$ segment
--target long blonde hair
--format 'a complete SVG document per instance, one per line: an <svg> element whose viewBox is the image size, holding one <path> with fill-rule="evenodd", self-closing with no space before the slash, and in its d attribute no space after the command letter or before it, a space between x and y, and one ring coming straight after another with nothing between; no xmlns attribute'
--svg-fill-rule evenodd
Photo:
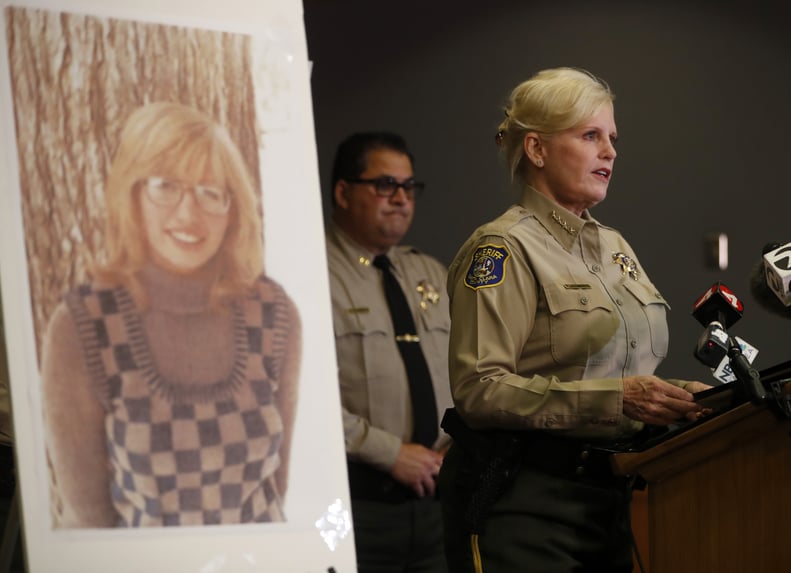
<svg viewBox="0 0 791 573"><path fill-rule="evenodd" d="M140 191L140 181L150 176L165 175L188 180L209 171L232 195L227 231L217 256L218 273L210 295L214 303L248 291L264 270L262 228L260 202L244 159L226 130L209 116L189 106L173 103L160 102L141 106L130 115L121 133L120 141L108 174L105 190L107 212L106 231L106 260L94 263L93 275L115 284L119 282L129 287L138 302L145 305L146 299L135 276L147 261L147 249L137 197Z"/></svg>

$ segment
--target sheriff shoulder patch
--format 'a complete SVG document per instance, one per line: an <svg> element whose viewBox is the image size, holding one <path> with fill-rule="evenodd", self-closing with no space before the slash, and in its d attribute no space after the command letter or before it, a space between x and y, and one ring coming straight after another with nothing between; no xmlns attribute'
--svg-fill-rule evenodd
<svg viewBox="0 0 791 573"><path fill-rule="evenodd" d="M510 253L504 245L499 245L487 244L478 247L473 255L470 267L466 274L464 281L465 285L470 288L476 290L482 288L497 286L503 282L505 278L506 268L506 262L510 257Z"/></svg>

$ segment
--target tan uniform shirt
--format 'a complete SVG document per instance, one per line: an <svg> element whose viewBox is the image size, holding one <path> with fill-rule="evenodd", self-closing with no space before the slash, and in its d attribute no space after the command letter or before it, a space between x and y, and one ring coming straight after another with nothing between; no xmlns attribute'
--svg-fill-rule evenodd
<svg viewBox="0 0 791 573"><path fill-rule="evenodd" d="M647 277L630 246L618 232L595 221L586 210L581 219L532 189L527 187L520 202L497 219L477 229L460 250L449 269L448 289L451 299L450 377L454 401L462 417L474 428L537 429L557 431L571 436L589 439L608 439L636 432L643 425L623 415L623 376L652 374L667 352L669 339L666 318L666 301Z"/></svg>
<svg viewBox="0 0 791 573"><path fill-rule="evenodd" d="M381 272L372 265L374 255L356 244L333 224L327 235L328 261L339 380L341 393L346 449L349 459L364 462L386 471L395 463L401 445L411 440L413 425L408 381L405 368L395 340L395 335L384 293ZM439 420L451 403L447 365L449 326L448 300L444 290L447 270L439 261L410 247L398 246L387 253L411 308L420 340L429 368L435 393ZM440 448L449 439L441 430L434 448Z"/></svg>

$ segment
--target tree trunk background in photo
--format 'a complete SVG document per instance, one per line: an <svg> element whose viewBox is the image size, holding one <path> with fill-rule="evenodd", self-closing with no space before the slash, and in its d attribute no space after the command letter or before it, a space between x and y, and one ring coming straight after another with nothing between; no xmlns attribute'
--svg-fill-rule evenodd
<svg viewBox="0 0 791 573"><path fill-rule="evenodd" d="M143 104L159 101L173 101L193 106L209 114L226 127L244 156L259 190L258 131L255 114L250 37L239 34L40 10L9 7L5 12L17 142L25 243L38 358L41 361L41 345L49 317L65 291L87 279L87 266L92 257L102 258L104 237L104 210L103 185L125 120L132 111Z"/></svg>

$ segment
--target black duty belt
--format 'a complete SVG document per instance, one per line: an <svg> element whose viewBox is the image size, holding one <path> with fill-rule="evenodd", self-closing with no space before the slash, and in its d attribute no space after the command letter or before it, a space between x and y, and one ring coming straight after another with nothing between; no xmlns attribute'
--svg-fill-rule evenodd
<svg viewBox="0 0 791 573"><path fill-rule="evenodd" d="M351 500L372 501L394 504L419 499L415 491L399 482L387 473L379 470L368 464L357 462L347 461L347 467Z"/></svg>
<svg viewBox="0 0 791 573"><path fill-rule="evenodd" d="M486 430L478 431L470 429L454 409L447 409L441 425L462 448L479 460L503 457L508 458L504 461L513 468L519 467L531 469L566 479L580 480L604 485L619 484L627 479L613 475L610 464L610 457L613 452L608 451L605 444L596 444L580 439L571 438L534 430L517 431L497 430Z"/></svg>
<svg viewBox="0 0 791 573"><path fill-rule="evenodd" d="M558 477L602 484L615 484L627 478L613 475L610 463L611 452L599 445L582 440L555 436L540 432L525 432L522 462L522 468L532 469Z"/></svg>

